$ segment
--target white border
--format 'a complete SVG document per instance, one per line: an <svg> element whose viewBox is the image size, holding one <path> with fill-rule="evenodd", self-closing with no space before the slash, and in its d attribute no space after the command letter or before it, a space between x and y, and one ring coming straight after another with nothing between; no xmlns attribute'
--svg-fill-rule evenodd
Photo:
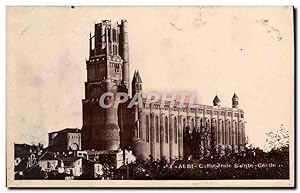
<svg viewBox="0 0 300 193"><path fill-rule="evenodd" d="M264 0L266 1L256 0L255 1L247 0L240 1L234 0L227 1L217 0L212 1L210 0L203 1L189 0L186 1L182 0L178 1L166 0L145 0L141 1L135 0L127 0L126 3L121 0L100 1L86 0L69 1L53 0L44 0L43 2L35 0L18 0L14 1L2 0L0 10L1 20L0 20L2 28L1 33L1 58L2 60L0 72L0 84L2 92L0 96L1 106L0 115L0 120L2 127L1 144L2 155L0 161L1 175L1 191L6 192L9 190L5 187L6 185L6 158L6 136L5 131L6 127L5 120L6 104L5 100L6 96L6 75L5 77L6 71L6 56L6 22L5 24L6 17L6 6L16 6L23 5L27 6L34 5L39 6L56 5L60 6L67 5L133 5L169 5L173 6L184 5L226 5L255 5L259 6L274 5L293 5L297 8L299 8L300 1L292 0L286 0L288 1L280 0ZM124 184L122 184L127 186L131 184L128 182ZM212 185L215 187L218 186L216 182ZM297 70L297 75L299 75L299 66ZM52 190L42 190L46 192L50 192ZM297 91L299 88L299 84L297 84ZM297 31L297 38L299 34L299 31ZM299 140L299 130L297 137ZM295 21L297 22L296 26L298 26L298 20ZM299 49L298 49L296 54L298 55ZM94 191L92 190L83 190L86 191ZM299 113L296 118L298 119ZM54 180L53 183L57 183ZM31 189L26 191L32 191ZM67 190L70 191L75 191L73 190Z"/></svg>

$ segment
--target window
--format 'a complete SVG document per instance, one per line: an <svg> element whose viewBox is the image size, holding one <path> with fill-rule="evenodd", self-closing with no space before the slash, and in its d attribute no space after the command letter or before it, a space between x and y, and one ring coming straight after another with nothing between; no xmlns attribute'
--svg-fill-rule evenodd
<svg viewBox="0 0 300 193"><path fill-rule="evenodd" d="M51 168L51 162L47 162L47 168Z"/></svg>
<svg viewBox="0 0 300 193"><path fill-rule="evenodd" d="M212 119L212 127L215 128L216 126L216 119Z"/></svg>
<svg viewBox="0 0 300 193"><path fill-rule="evenodd" d="M149 117L147 114L146 119L146 142L149 142L149 131L150 133L149 124Z"/></svg>
<svg viewBox="0 0 300 193"><path fill-rule="evenodd" d="M168 142L168 136L169 138L168 133L168 128L169 130L168 125L168 118L166 115L165 120L165 140L167 144Z"/></svg>
<svg viewBox="0 0 300 193"><path fill-rule="evenodd" d="M210 124L210 120L208 118L206 121L206 129L209 130L210 130L211 126Z"/></svg>
<svg viewBox="0 0 300 193"><path fill-rule="evenodd" d="M192 118L191 121L191 129L195 128L194 127L194 118Z"/></svg>
<svg viewBox="0 0 300 193"><path fill-rule="evenodd" d="M109 30L107 30L108 41L110 41L111 35L111 31Z"/></svg>
<svg viewBox="0 0 300 193"><path fill-rule="evenodd" d="M177 119L175 116L174 121L174 132L175 144L177 144L177 131L178 133L177 124Z"/></svg>
<svg viewBox="0 0 300 193"><path fill-rule="evenodd" d="M113 29L112 32L112 41L115 42L116 42L116 37L117 37L116 33L116 29Z"/></svg>
<svg viewBox="0 0 300 193"><path fill-rule="evenodd" d="M156 142L159 143L159 136L160 138L159 127L158 116L156 116L155 121L156 126L155 124L156 128Z"/></svg>
<svg viewBox="0 0 300 193"><path fill-rule="evenodd" d="M241 118L244 118L244 114L241 114Z"/></svg>
<svg viewBox="0 0 300 193"><path fill-rule="evenodd" d="M225 130L224 125L222 120L221 123L221 127L223 136L222 134L222 141L224 145L225 143Z"/></svg>
<svg viewBox="0 0 300 193"><path fill-rule="evenodd" d="M117 45L113 45L113 55L117 55Z"/></svg>

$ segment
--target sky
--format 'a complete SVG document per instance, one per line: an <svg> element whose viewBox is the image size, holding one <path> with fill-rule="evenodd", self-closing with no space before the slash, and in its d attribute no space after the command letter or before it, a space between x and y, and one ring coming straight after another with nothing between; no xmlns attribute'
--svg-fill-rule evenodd
<svg viewBox="0 0 300 193"><path fill-rule="evenodd" d="M155 91L169 93L176 93L185 91L197 94L197 101L201 104L212 105L213 98L217 94L221 100L224 107L231 107L231 98L235 92L240 100L240 107L245 111L246 133L249 138L249 142L261 147L265 144L265 133L275 129L279 129L282 123L293 135L293 98L294 94L293 57L293 30L292 9L288 7L77 7L73 9L69 7L7 7L7 137L15 143L39 143L48 144L48 137L47 133L69 127L74 128L82 128L82 106L81 101L84 97L84 83L86 79L86 65L84 60L88 58L89 40L89 33L94 31L94 24L104 19L116 21L127 18L129 31L130 77L132 78L134 70L138 69L143 81L144 92Z"/></svg>

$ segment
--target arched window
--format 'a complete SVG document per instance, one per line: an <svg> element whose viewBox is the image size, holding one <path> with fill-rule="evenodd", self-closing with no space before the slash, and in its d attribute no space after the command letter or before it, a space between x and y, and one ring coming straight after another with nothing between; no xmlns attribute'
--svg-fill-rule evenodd
<svg viewBox="0 0 300 193"><path fill-rule="evenodd" d="M159 143L160 132L159 131L159 123L158 116L156 116L155 119L156 135L156 142Z"/></svg>
<svg viewBox="0 0 300 193"><path fill-rule="evenodd" d="M205 123L204 118L202 118L200 119L201 127L201 131L203 131L204 133L205 129Z"/></svg>
<svg viewBox="0 0 300 193"><path fill-rule="evenodd" d="M227 127L228 141L228 145L231 145L232 143L232 139L231 141L232 137L231 139L232 132L231 131L231 126L230 125L231 123L228 119L227 123Z"/></svg>
<svg viewBox="0 0 300 193"><path fill-rule="evenodd" d="M198 116L196 119L196 124L195 128L196 126L196 131L199 132L200 132L201 125L200 120L200 119Z"/></svg>
<svg viewBox="0 0 300 193"><path fill-rule="evenodd" d="M177 124L177 119L175 116L174 121L174 134L175 144L177 144L178 131Z"/></svg>
<svg viewBox="0 0 300 193"><path fill-rule="evenodd" d="M193 131L194 127L194 118L192 118L191 121L191 128Z"/></svg>
<svg viewBox="0 0 300 193"><path fill-rule="evenodd" d="M235 131L235 141L236 145L239 145L238 136L238 123L236 122L234 123Z"/></svg>
<svg viewBox="0 0 300 193"><path fill-rule="evenodd" d="M244 125L242 121L240 123L239 130L240 144L244 144L245 143L244 132Z"/></svg>
<svg viewBox="0 0 300 193"><path fill-rule="evenodd" d="M107 30L107 33L108 41L111 41L111 31L109 30Z"/></svg>
<svg viewBox="0 0 300 193"><path fill-rule="evenodd" d="M216 126L216 119L214 117L212 120L212 125L211 125L213 128L214 130Z"/></svg>
<svg viewBox="0 0 300 193"><path fill-rule="evenodd" d="M116 29L113 29L112 32L112 41L115 42L116 42L117 34L116 33Z"/></svg>
<svg viewBox="0 0 300 193"><path fill-rule="evenodd" d="M223 120L221 121L222 125L221 123L222 127L221 125L222 133L222 138L223 146L226 142L225 139L226 133L225 135L225 130L224 126L225 126L223 122Z"/></svg>
<svg viewBox="0 0 300 193"><path fill-rule="evenodd" d="M208 130L208 132L211 128L210 120L208 118L206 121L206 130Z"/></svg>
<svg viewBox="0 0 300 193"><path fill-rule="evenodd" d="M168 132L168 128L169 130L168 123L168 118L166 115L165 120L165 140L167 144L168 142L169 135Z"/></svg>
<svg viewBox="0 0 300 193"><path fill-rule="evenodd" d="M117 51L117 45L113 45L113 55L117 55L118 54Z"/></svg>
<svg viewBox="0 0 300 193"><path fill-rule="evenodd" d="M234 136L236 136L235 132L236 134L236 121L233 121L232 128L232 145L236 145L236 137Z"/></svg>
<svg viewBox="0 0 300 193"><path fill-rule="evenodd" d="M149 117L147 114L146 119L146 142L149 142L149 135L150 131L149 126L150 120L149 122Z"/></svg>

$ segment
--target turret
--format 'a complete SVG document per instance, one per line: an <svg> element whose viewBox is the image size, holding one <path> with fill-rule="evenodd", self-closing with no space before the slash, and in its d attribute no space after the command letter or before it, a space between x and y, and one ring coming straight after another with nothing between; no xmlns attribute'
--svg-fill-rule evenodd
<svg viewBox="0 0 300 193"><path fill-rule="evenodd" d="M142 92L142 81L141 77L139 73L139 71L135 71L134 74L132 82L132 97L136 94L140 94L141 96Z"/></svg>
<svg viewBox="0 0 300 193"><path fill-rule="evenodd" d="M213 106L220 106L221 105L221 101L217 95L216 95L213 101Z"/></svg>
<svg viewBox="0 0 300 193"><path fill-rule="evenodd" d="M129 91L129 53L128 38L127 21L128 20L121 20L120 31L120 42L119 51L120 55L123 60L123 71L122 75L124 83Z"/></svg>
<svg viewBox="0 0 300 193"><path fill-rule="evenodd" d="M235 92L232 98L232 108L238 108L239 104L239 99L237 95L236 94Z"/></svg>

